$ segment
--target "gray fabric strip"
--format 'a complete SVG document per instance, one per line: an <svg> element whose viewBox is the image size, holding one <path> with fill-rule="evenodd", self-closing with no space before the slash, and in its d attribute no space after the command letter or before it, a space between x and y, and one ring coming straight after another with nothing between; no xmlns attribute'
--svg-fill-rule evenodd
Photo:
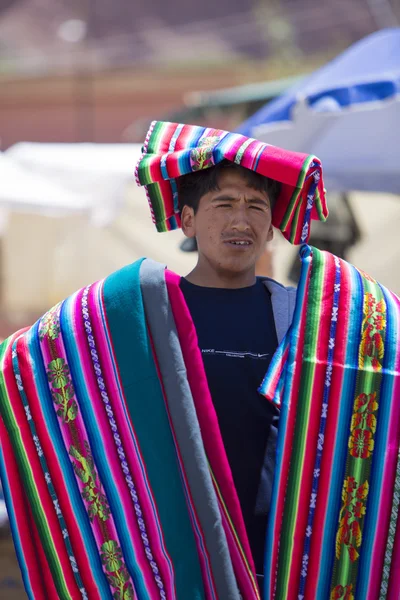
<svg viewBox="0 0 400 600"><path fill-rule="evenodd" d="M278 344L280 344L287 332L292 322L294 312L297 290L293 287L286 287L270 278L265 278L264 284L270 292L277 336Z"/></svg>
<svg viewBox="0 0 400 600"><path fill-rule="evenodd" d="M192 495L193 501L205 539L218 596L222 600L241 600L237 585L222 524L215 492L212 483L192 395L187 378L186 370L164 278L164 266L147 258L141 265L140 280L146 317L153 341L163 382L167 402L174 430L181 454L184 467Z"/></svg>

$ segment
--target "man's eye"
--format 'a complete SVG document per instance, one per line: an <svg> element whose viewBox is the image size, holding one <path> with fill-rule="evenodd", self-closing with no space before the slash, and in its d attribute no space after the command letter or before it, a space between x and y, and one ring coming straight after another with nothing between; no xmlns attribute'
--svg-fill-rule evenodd
<svg viewBox="0 0 400 600"><path fill-rule="evenodd" d="M263 208L258 206L253 205L249 207L258 211L262 211L264 210Z"/></svg>
<svg viewBox="0 0 400 600"><path fill-rule="evenodd" d="M217 207L221 207L223 208L227 207L229 208L232 206L229 204L219 204L221 205L217 205Z"/></svg>

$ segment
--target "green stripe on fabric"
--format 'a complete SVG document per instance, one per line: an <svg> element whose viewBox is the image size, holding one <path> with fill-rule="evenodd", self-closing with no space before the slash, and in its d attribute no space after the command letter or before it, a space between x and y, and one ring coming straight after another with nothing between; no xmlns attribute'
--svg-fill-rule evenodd
<svg viewBox="0 0 400 600"><path fill-rule="evenodd" d="M25 449L18 424L13 412L12 401L8 393L6 382L4 375L4 360L7 353L11 352L10 343L4 342L0 348L0 411L9 435L19 467L21 476L24 482L25 490L34 518L59 597L63 600L73 599L68 590L56 549L52 541L52 537L46 514L43 509L33 473L29 463L29 459Z"/></svg>
<svg viewBox="0 0 400 600"><path fill-rule="evenodd" d="M279 565L278 569L279 577L276 590L276 599L283 599L287 597L287 588L289 580L294 540L293 533L296 527L298 508L304 461L306 434L309 422L311 401L315 374L315 361L311 359L316 356L316 350L320 325L321 301L323 293L322 284L325 273L325 260L322 253L313 248L312 268L309 287L309 305L307 316L304 343L304 356L299 394L297 401L298 409L293 442L291 465L285 503L285 513L282 530L279 554ZM319 274L313 277L313 272Z"/></svg>
<svg viewBox="0 0 400 600"><path fill-rule="evenodd" d="M382 378L382 365L386 328L385 320L386 306L383 294L379 285L362 277L364 302L363 307L364 315L359 355L359 371L357 377L352 419L348 442L348 451L342 496L342 503L336 539L336 551L331 588L332 594L339 586L355 594L357 582L360 555L362 551L362 534L368 503L369 482L374 448L374 435L379 414L380 391Z"/></svg>
<svg viewBox="0 0 400 600"><path fill-rule="evenodd" d="M154 362L146 324L139 279L141 260L112 275L105 280L103 293L106 315L124 392L131 420L139 445L159 514L166 547L174 567L177 598L188 598L195 600L203 600L205 596L196 545L183 490L175 448L161 387Z"/></svg>

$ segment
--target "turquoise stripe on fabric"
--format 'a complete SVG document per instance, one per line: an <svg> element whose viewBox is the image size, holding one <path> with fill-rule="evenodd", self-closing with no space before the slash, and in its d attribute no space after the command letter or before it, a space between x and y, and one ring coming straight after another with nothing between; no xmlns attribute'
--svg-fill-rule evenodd
<svg viewBox="0 0 400 600"><path fill-rule="evenodd" d="M302 266L296 299L296 303L293 318L293 322L297 327L291 326L288 331L285 338L290 345L289 354L284 371L283 397L279 421L276 455L276 462L273 486L271 500L271 506L266 537L266 547L264 563L264 589L263 596L264 600L270 600L269 592L271 585L271 568L274 534L274 529L277 513L277 508L276 504L279 490L279 479L282 466L282 454L285 443L285 434L287 426L288 410L287 402L291 395L292 391L292 378L294 358L297 346L302 308L307 285L307 282L312 260L310 256L311 250L308 246L303 246L300 252L302 259ZM282 390L282 386L279 386L279 394Z"/></svg>
<svg viewBox="0 0 400 600"><path fill-rule="evenodd" d="M146 324L140 288L139 272L142 259L106 279L103 291L106 315L128 407L137 436L162 523L165 542L174 566L177 597L204 600L204 590L196 546L180 477L179 468L161 387L154 362Z"/></svg>
<svg viewBox="0 0 400 600"><path fill-rule="evenodd" d="M169 557L165 551L165 545L162 539L162 532L160 528L158 515L157 514L157 507L156 507L150 490L147 481L147 477L142 464L142 475L148 494L148 499L152 508L157 528L158 534L161 539L160 544L168 566L171 579L173 579L173 566ZM115 378L117 383L125 418L132 438L132 442L135 447L135 451L139 452L128 412L126 409L126 404L122 401L123 395L123 391L121 388L119 374L114 363L113 367ZM99 303L102 322L106 335L107 343L110 353L113 354L114 349L113 349L109 335L108 326L104 312L101 295L102 293L101 289L98 289L97 294L97 300Z"/></svg>
<svg viewBox="0 0 400 600"><path fill-rule="evenodd" d="M76 482L76 478L67 452L63 441L48 384L47 376L43 362L37 330L38 330L38 323L26 334L26 339L32 361L35 384L41 399L41 406L48 433L58 459L73 510L80 532L85 544L85 548L92 570L93 576L102 598L112 600L110 588L105 576L87 513Z"/></svg>
<svg viewBox="0 0 400 600"><path fill-rule="evenodd" d="M336 448L332 470L331 481L332 490L342 489L346 464L347 452L347 440L349 436L357 374L357 368L351 367L345 370L342 387L342 397L351 399L347 402L340 402L340 410L337 429ZM322 576L318 577L317 599L329 598L333 565L335 557L335 544L341 504L341 494L333 493L329 495L327 510L327 526L324 532L324 543L322 547L320 566ZM345 365L358 365L358 353L361 336L362 311L357 311L356 314L350 316L348 342L345 360ZM363 288L361 277L355 269L351 267L351 304L363 294Z"/></svg>
<svg viewBox="0 0 400 600"><path fill-rule="evenodd" d="M109 503L126 564L134 582L135 590L140 600L150 600L146 585L135 554L129 532L126 526L126 518L117 487L114 483L112 471L109 467L107 456L104 450L105 444L97 419L86 383L85 377L75 337L74 326L74 314L76 301L76 297L71 297L63 303L60 318L61 332L67 355L71 375L79 406L85 425L95 465ZM131 518L135 518L133 505Z"/></svg>
<svg viewBox="0 0 400 600"><path fill-rule="evenodd" d="M15 516L8 478L7 475L1 444L0 445L0 480L2 485L4 497L6 503L8 516L14 545L18 562L20 568L25 590L29 599L30 600L35 600L30 581L29 573L22 548L19 532Z"/></svg>
<svg viewBox="0 0 400 600"><path fill-rule="evenodd" d="M398 338L397 307L393 308L393 300L384 287L380 285L386 304L387 310L386 317L387 321L385 350L383 368L382 389L381 387L374 450L366 516L365 521L356 594L357 600L362 600L367 597L369 589L369 578L373 568L372 562L372 549L376 531L379 526L379 517L382 493L385 494L382 484L383 478L383 466L388 445L387 441L389 436L389 425L392 405L397 399L393 397L393 391L395 379L395 373Z"/></svg>

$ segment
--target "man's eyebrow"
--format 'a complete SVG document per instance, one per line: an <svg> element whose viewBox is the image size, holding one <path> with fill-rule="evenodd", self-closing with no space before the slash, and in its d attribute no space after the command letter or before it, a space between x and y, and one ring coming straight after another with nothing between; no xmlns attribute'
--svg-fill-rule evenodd
<svg viewBox="0 0 400 600"><path fill-rule="evenodd" d="M236 202L240 199L227 194L223 194L213 198L211 201L212 203L224 201ZM255 198L250 198L247 200L249 203L261 205L265 206L269 206L269 203L267 199L263 199L258 197L253 197Z"/></svg>

